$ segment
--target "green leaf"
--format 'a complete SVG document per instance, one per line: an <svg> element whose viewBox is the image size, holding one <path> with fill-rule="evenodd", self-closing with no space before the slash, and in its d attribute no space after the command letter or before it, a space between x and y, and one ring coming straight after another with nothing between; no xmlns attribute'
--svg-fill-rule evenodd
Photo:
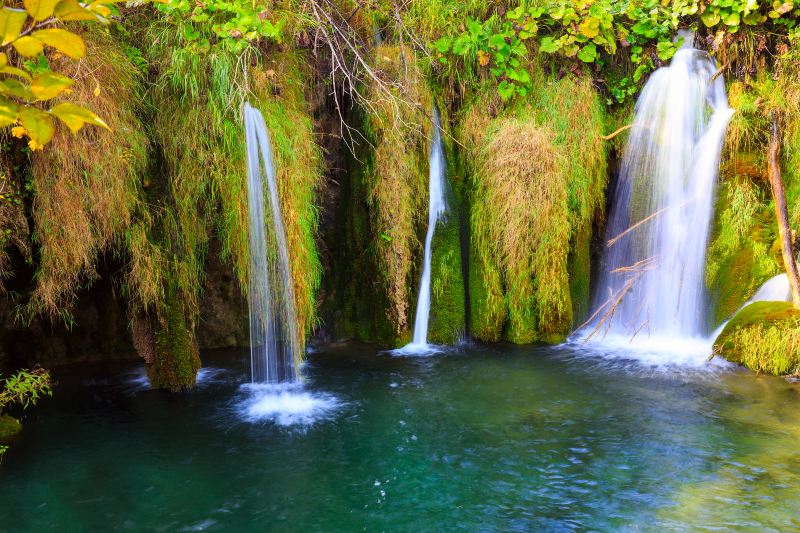
<svg viewBox="0 0 800 533"><path fill-rule="evenodd" d="M495 34L490 37L488 43L492 47L498 49L508 46L507 45L504 34Z"/></svg>
<svg viewBox="0 0 800 533"><path fill-rule="evenodd" d="M54 11L54 15L62 21L93 21L98 20L98 15L85 8L76 0L62 0L56 4Z"/></svg>
<svg viewBox="0 0 800 533"><path fill-rule="evenodd" d="M16 97L28 101L34 100L33 94L32 94L28 85L11 78L6 78L0 82L0 93Z"/></svg>
<svg viewBox="0 0 800 533"><path fill-rule="evenodd" d="M49 110L49 113L57 117L75 134L85 124L90 124L102 127L110 130L109 126L95 114L86 108L68 102L58 104Z"/></svg>
<svg viewBox="0 0 800 533"><path fill-rule="evenodd" d="M540 51L545 53L549 53L551 54L556 52L560 49L560 45L556 43L552 37L543 37L540 43Z"/></svg>
<svg viewBox="0 0 800 533"><path fill-rule="evenodd" d="M515 89L513 84L511 84L504 80L498 86L498 93L503 101L507 101L515 93Z"/></svg>
<svg viewBox="0 0 800 533"><path fill-rule="evenodd" d="M36 38L31 36L24 36L15 40L11 43L20 55L27 57L34 57L39 55L43 49L43 42Z"/></svg>
<svg viewBox="0 0 800 533"><path fill-rule="evenodd" d="M719 14L708 10L702 14L701 19L706 27L712 27L716 25L720 22L720 18Z"/></svg>
<svg viewBox="0 0 800 533"><path fill-rule="evenodd" d="M20 9L15 9L5 6L0 11L0 36L2 39L2 46L6 45L18 37L28 17L27 11Z"/></svg>
<svg viewBox="0 0 800 533"><path fill-rule="evenodd" d="M578 52L577 57L582 61L586 63L590 63L595 61L598 56L596 47L594 43L588 43Z"/></svg>
<svg viewBox="0 0 800 533"><path fill-rule="evenodd" d="M79 59L84 57L86 49L83 39L78 35L72 32L58 28L51 28L33 32L32 36L45 44L54 48L63 54L74 59Z"/></svg>
<svg viewBox="0 0 800 533"><path fill-rule="evenodd" d="M442 37L436 41L435 45L438 52L443 54L449 52L451 45L451 39L447 37Z"/></svg>
<svg viewBox="0 0 800 533"><path fill-rule="evenodd" d="M586 18L578 27L579 32L584 36L590 39L592 39L597 36L600 32L600 24L598 19L592 18Z"/></svg>
<svg viewBox="0 0 800 533"><path fill-rule="evenodd" d="M41 101L52 99L74 84L74 81L69 77L53 72L47 72L36 77L31 84L31 91L36 98Z"/></svg>
<svg viewBox="0 0 800 533"><path fill-rule="evenodd" d="M35 21L41 21L47 19L53 14L55 6L58 0L23 0L23 3L26 10Z"/></svg>
<svg viewBox="0 0 800 533"><path fill-rule="evenodd" d="M52 118L45 112L37 108L29 106L23 106L19 112L19 120L21 124L27 131L29 137L39 145L47 144L53 137L55 130Z"/></svg>
<svg viewBox="0 0 800 533"><path fill-rule="evenodd" d="M4 97L0 97L0 127L5 127L11 125L17 120L18 112L18 106L11 100Z"/></svg>

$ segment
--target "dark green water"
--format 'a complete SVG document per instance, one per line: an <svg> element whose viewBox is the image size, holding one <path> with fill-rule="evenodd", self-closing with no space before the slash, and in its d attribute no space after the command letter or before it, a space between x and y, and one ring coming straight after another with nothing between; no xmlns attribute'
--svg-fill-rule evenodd
<svg viewBox="0 0 800 533"><path fill-rule="evenodd" d="M30 412L23 433L0 465L0 531L147 530L170 531L506 531L762 529L800 529L800 388L785 381L735 370L653 369L636 363L588 357L570 348L471 348L429 358L403 358L380 355L365 346L339 346L311 356L306 391L330 409L309 425L243 421L241 403L253 393L239 389L249 367L245 353L205 354L205 363L221 370L206 376L198 391L178 396L137 388L130 378L139 366L133 363L59 370L57 395Z"/></svg>

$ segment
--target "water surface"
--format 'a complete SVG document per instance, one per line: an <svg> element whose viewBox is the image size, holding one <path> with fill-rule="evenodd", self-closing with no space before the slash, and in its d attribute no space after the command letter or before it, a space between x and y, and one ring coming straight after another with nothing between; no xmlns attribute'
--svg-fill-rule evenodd
<svg viewBox="0 0 800 533"><path fill-rule="evenodd" d="M197 391L180 396L146 389L137 363L59 369L56 396L30 411L24 431L0 467L0 531L72 530L247 531L481 531L660 530L800 528L800 388L781 379L761 376L719 364L712 367L654 366L620 357L610 359L579 347L466 347L429 357L396 357L366 346L340 345L313 354L305 370L307 385L300 391L260 391L247 388L249 361L247 352L204 353L207 369ZM257 402L259 393L282 396L282 413Z"/></svg>

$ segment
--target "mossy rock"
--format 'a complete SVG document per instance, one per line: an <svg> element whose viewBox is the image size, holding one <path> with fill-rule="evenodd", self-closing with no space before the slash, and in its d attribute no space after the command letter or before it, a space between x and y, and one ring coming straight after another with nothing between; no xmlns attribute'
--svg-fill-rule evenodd
<svg viewBox="0 0 800 533"><path fill-rule="evenodd" d="M714 342L713 351L730 361L744 366L754 371L778 375L798 373L800 369L800 311L787 302L756 302L744 308L731 319Z"/></svg>
<svg viewBox="0 0 800 533"><path fill-rule="evenodd" d="M147 372L152 388L168 389L174 392L191 389L195 386L197 373L201 366L198 347L192 328L188 326L182 307L174 298L168 297L156 333L156 357L154 362L147 365Z"/></svg>
<svg viewBox="0 0 800 533"><path fill-rule="evenodd" d="M451 205L451 212L447 218L438 222L434 235L432 245L431 272L431 304L428 341L437 344L451 344L456 342L463 333L465 325L465 299L460 238L459 217L453 212L455 207Z"/></svg>
<svg viewBox="0 0 800 533"><path fill-rule="evenodd" d="M12 417L8 415L0 415L0 439L8 438L20 432L22 428L21 423L17 419Z"/></svg>

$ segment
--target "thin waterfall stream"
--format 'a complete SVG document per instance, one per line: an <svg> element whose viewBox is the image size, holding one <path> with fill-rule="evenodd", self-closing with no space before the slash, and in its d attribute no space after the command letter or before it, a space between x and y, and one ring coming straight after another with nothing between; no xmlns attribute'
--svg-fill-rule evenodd
<svg viewBox="0 0 800 533"><path fill-rule="evenodd" d="M251 369L253 383L291 383L300 380L298 365L300 353L294 307L294 293L285 232L276 181L269 134L262 113L246 103L244 109L244 117L247 153L250 282L249 287L249 306ZM265 205L264 182L266 182L269 203Z"/></svg>
<svg viewBox="0 0 800 533"><path fill-rule="evenodd" d="M431 297L431 278L432 244L435 231L438 222L447 211L445 191L446 184L445 177L446 166L440 131L441 125L438 109L434 109L433 120L433 127L429 160L429 197L428 224L425 241L423 259L423 267L419 287L412 342L400 350L405 351L423 350L428 346L427 339L430 313Z"/></svg>
<svg viewBox="0 0 800 533"><path fill-rule="evenodd" d="M647 337L675 339L704 339L707 332L704 276L706 251L709 235L720 156L725 132L733 111L728 105L723 78L715 75L718 66L707 53L691 46L693 35L681 32L684 43L674 56L670 65L653 73L636 103L634 121L624 154L618 180L614 191L607 232L609 240L594 301L595 317L588 327L588 335L625 337L630 342L647 342Z"/></svg>

